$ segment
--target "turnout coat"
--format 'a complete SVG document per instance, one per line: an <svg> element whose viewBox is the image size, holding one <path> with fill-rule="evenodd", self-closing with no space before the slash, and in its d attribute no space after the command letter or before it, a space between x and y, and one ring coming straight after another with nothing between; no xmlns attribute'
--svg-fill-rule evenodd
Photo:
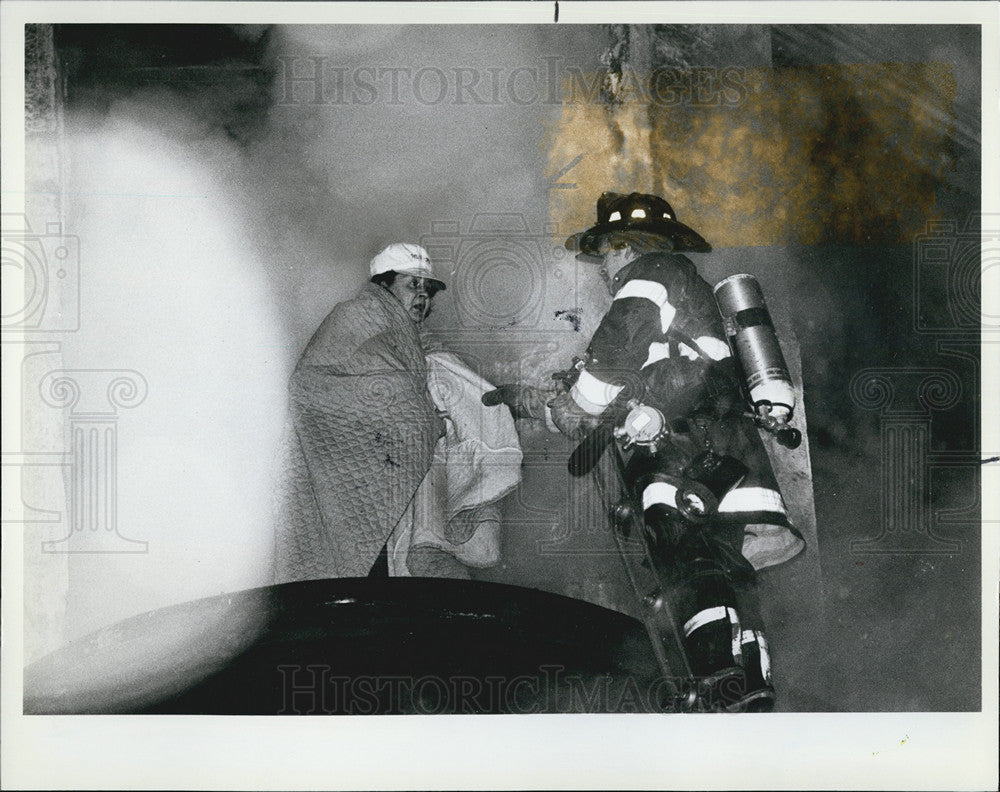
<svg viewBox="0 0 1000 792"><path fill-rule="evenodd" d="M745 525L742 555L757 569L785 562L804 549L804 541L792 526L768 456L752 418L746 415L735 368L711 288L688 258L677 253L657 252L644 254L623 268L614 278L614 300L588 345L588 358L576 382L563 398L570 398L581 411L600 417L625 391L641 393L641 401L660 410L678 430L672 442L659 452L665 464L677 472L709 446L718 454L737 458L749 469L744 479L721 500L717 520ZM644 510L658 502L675 509L671 494L663 487L649 487L642 493Z"/></svg>

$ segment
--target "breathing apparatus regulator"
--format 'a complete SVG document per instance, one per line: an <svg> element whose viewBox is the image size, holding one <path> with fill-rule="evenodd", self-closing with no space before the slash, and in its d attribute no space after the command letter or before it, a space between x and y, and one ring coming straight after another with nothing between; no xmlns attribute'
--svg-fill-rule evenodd
<svg viewBox="0 0 1000 792"><path fill-rule="evenodd" d="M723 320L725 333L740 374L742 390L758 426L773 435L778 443L790 449L797 448L801 442L801 432L789 425L796 402L795 389L758 281L750 274L737 274L724 279L714 287L714 295Z"/></svg>

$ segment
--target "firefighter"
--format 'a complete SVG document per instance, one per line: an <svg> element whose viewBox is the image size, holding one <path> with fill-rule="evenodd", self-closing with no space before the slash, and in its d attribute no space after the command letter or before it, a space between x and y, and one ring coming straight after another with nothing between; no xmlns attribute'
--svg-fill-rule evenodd
<svg viewBox="0 0 1000 792"><path fill-rule="evenodd" d="M692 672L723 698L728 710L767 709L773 705L769 656L752 594L755 570L787 561L805 547L800 535L792 528L768 458L753 420L747 414L713 291L684 253L711 251L710 243L678 219L670 204L658 195L604 193L597 202L597 224L565 242L582 260L596 261L613 300L592 338L574 384L553 399L548 391L509 384L483 396L484 403L507 403L516 417L540 418L577 441L611 423L622 424L625 399L636 398L663 419L667 441L635 447L628 459L625 478L635 502L642 504L647 540L664 574L673 582L673 605ZM713 487L719 499L709 505Z"/></svg>

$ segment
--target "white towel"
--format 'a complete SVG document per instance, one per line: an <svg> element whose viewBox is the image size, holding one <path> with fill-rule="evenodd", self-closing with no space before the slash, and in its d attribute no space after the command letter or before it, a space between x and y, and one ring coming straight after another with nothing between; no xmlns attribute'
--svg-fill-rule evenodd
<svg viewBox="0 0 1000 792"><path fill-rule="evenodd" d="M390 538L391 574L406 575L405 557L410 547L436 547L450 553L470 567L487 567L498 563L500 553L499 522L487 522L477 529L469 540L461 544L453 544L444 537L445 523L459 512L497 501L520 484L522 453L513 419L507 407L484 407L480 396L495 387L471 370L454 354L441 351L427 354L429 392L438 409L446 413L447 435L438 441L431 469L418 489L410 508Z"/></svg>

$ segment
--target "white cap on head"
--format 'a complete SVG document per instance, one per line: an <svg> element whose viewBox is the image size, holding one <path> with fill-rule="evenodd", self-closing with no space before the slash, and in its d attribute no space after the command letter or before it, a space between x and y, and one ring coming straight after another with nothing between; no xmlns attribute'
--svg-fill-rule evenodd
<svg viewBox="0 0 1000 792"><path fill-rule="evenodd" d="M434 280L440 290L446 289L445 284L434 276L433 267L427 252L424 248L418 245L407 243L392 243L375 256L370 263L370 275L373 277L390 271Z"/></svg>

